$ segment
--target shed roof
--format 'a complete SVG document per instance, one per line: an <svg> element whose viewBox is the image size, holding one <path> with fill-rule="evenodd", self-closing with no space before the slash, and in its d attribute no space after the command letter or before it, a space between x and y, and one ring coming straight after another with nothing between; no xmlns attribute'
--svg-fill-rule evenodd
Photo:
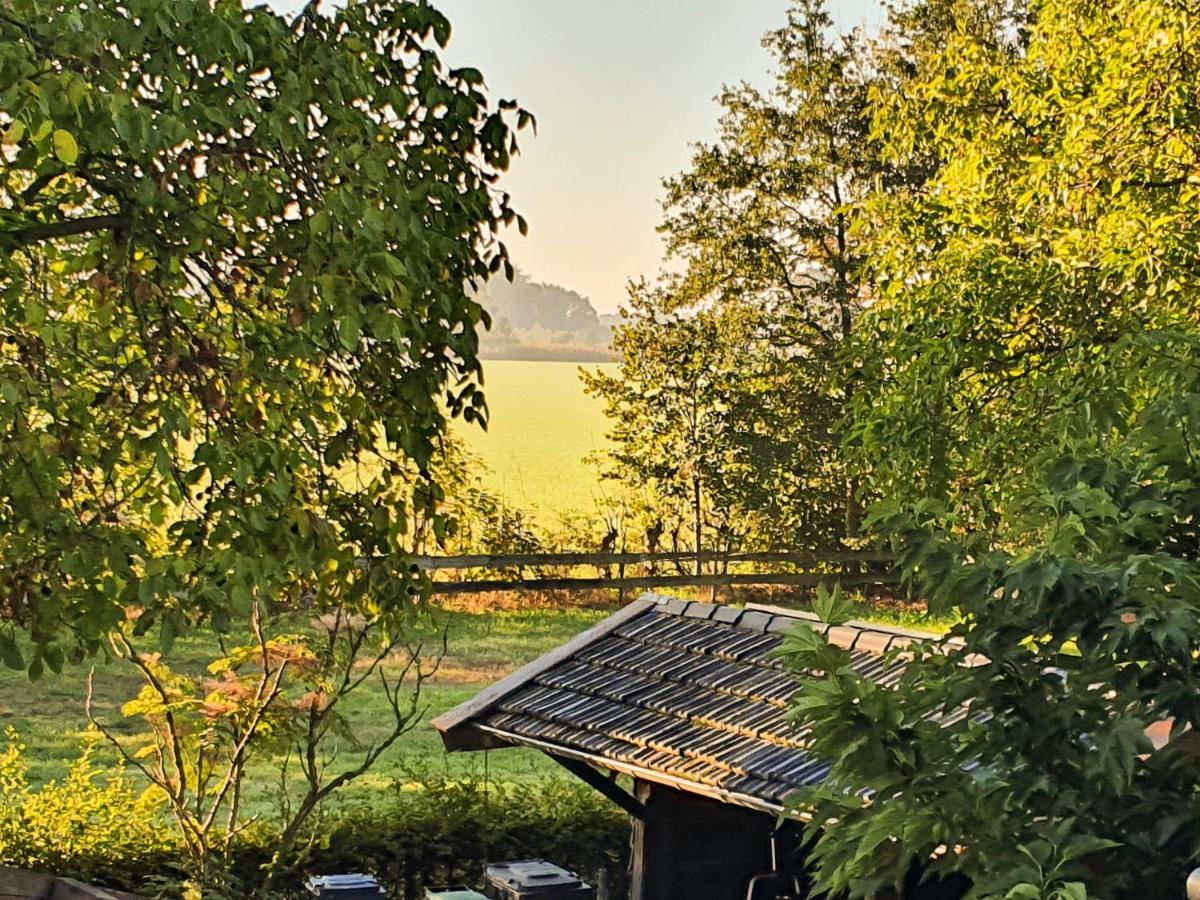
<svg viewBox="0 0 1200 900"><path fill-rule="evenodd" d="M895 684L903 665L883 657L889 648L931 635L859 622L832 628L802 613L763 607L739 608L646 595L561 647L525 667L433 722L450 751L514 745L532 746L551 754L773 813L795 789L820 782L829 766L806 751L804 735L787 726L788 704L798 685L772 653L799 620L808 619L833 642L850 650L854 669L881 684Z"/></svg>

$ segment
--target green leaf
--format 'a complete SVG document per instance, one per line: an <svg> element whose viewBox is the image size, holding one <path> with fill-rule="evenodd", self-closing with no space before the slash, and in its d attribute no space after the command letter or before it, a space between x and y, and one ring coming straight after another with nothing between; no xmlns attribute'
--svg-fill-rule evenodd
<svg viewBox="0 0 1200 900"><path fill-rule="evenodd" d="M54 132L53 143L55 155L65 165L74 165L78 158L79 148L73 135L65 130L59 129Z"/></svg>
<svg viewBox="0 0 1200 900"><path fill-rule="evenodd" d="M1065 863L1089 854L1117 848L1123 845L1119 842L1093 836L1084 836L1073 839L1061 853L1061 861Z"/></svg>
<svg viewBox="0 0 1200 900"><path fill-rule="evenodd" d="M832 591L824 585L818 586L813 603L813 611L821 621L835 626L844 624L853 617L855 610L854 604L843 595L840 583L836 583Z"/></svg>
<svg viewBox="0 0 1200 900"><path fill-rule="evenodd" d="M15 120L10 124L5 133L3 139L3 143L10 144L19 144L26 131L26 125L20 120Z"/></svg>
<svg viewBox="0 0 1200 900"><path fill-rule="evenodd" d="M338 335L340 343L345 350L352 352L357 349L360 343L362 330L362 322L357 313L348 313L338 322Z"/></svg>
<svg viewBox="0 0 1200 900"><path fill-rule="evenodd" d="M780 653L786 655L803 655L823 652L829 646L824 636L809 623L802 620L797 620L796 624L787 632L783 643L780 648Z"/></svg>
<svg viewBox="0 0 1200 900"><path fill-rule="evenodd" d="M435 11L431 16L432 22L432 29L436 41L439 47L445 48L448 44L451 36L451 25L449 21L446 17Z"/></svg>
<svg viewBox="0 0 1200 900"><path fill-rule="evenodd" d="M160 648L163 653L168 653L172 648L178 636L178 628L174 617L170 615L163 616L161 623L159 641Z"/></svg>
<svg viewBox="0 0 1200 900"><path fill-rule="evenodd" d="M328 210L322 209L312 216L309 222L309 230L315 236L324 236L329 233L331 222L331 218Z"/></svg>
<svg viewBox="0 0 1200 900"><path fill-rule="evenodd" d="M24 669L25 665L24 659L16 642L9 634L0 633L0 659L6 667L19 671Z"/></svg>
<svg viewBox="0 0 1200 900"><path fill-rule="evenodd" d="M62 650L56 645L50 644L44 650L43 655L47 666L53 673L57 674L61 673L65 660Z"/></svg>

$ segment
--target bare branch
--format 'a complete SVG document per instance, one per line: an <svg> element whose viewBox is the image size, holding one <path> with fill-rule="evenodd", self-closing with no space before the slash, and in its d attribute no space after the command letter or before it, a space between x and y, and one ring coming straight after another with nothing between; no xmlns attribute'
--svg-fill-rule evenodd
<svg viewBox="0 0 1200 900"><path fill-rule="evenodd" d="M164 708L164 716L176 777L178 797L185 798L187 793L187 779L185 763L178 725L171 707L171 699L164 686L142 658L140 654L124 634L119 634L120 640L127 652L126 658L140 670L147 681L159 696Z"/></svg>
<svg viewBox="0 0 1200 900"><path fill-rule="evenodd" d="M64 220L59 222L30 225L16 229L0 231L0 243L14 243L21 246L46 240L117 229L128 224L127 217L119 215L98 215Z"/></svg>

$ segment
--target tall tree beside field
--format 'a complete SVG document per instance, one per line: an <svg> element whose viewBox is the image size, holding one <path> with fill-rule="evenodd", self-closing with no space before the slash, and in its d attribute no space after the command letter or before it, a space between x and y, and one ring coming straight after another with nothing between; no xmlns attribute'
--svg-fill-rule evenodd
<svg viewBox="0 0 1200 900"><path fill-rule="evenodd" d="M914 584L938 611L957 614L953 645L917 653L895 691L878 687L855 674L849 655L806 633L792 645L797 670L811 673L797 697L797 719L833 767L824 787L797 800L813 810L817 888L839 896L870 897L920 871L965 877L968 898L1130 899L1179 895L1200 846L1196 741L1200 586L1196 516L1200 495L1200 325L1196 303L1200 274L1200 127L1194 79L1200 51L1194 4L1158 0L1040 0L1020 31L1002 27L990 36L959 27L921 54L904 89L875 97L877 132L900 162L916 153L941 163L925 190L878 198L872 247L882 293L863 321L862 340L875 348L879 374L855 405L853 434L889 501L875 510Z"/></svg>
<svg viewBox="0 0 1200 900"><path fill-rule="evenodd" d="M731 491L739 500L724 511L736 531L754 531L772 543L803 544L856 535L860 525L855 481L841 457L837 428L856 383L855 367L843 354L870 289L864 278L862 250L852 228L856 205L875 185L898 177L880 162L866 116L868 87L873 77L870 45L859 37L835 38L823 2L798 3L783 26L763 40L778 65L775 87L767 93L745 84L724 89L717 141L698 147L688 171L668 181L663 229L670 254L684 266L682 275L664 276L657 286L635 298L633 316L619 328L614 347L622 354L623 387L614 379L594 383L610 400L621 461L643 452L636 445L664 439L661 422L638 414L659 400L654 382L636 377L647 362L638 356L665 342L693 343L688 331L710 326L713 339L735 341L724 346L700 346L700 356L723 360L699 389L698 405L719 409L730 426L704 436L714 455L737 462L737 475L721 470L711 491ZM629 478L640 483L647 473L633 467ZM637 398L635 383L648 395Z"/></svg>
<svg viewBox="0 0 1200 900"><path fill-rule="evenodd" d="M4 662L38 673L93 651L139 607L138 632L159 628L164 642L201 620L223 629L258 601L352 608L402 629L422 591L402 560L417 521L439 534L446 528L429 465L450 414L482 418L476 329L487 318L470 291L509 262L492 234L515 215L495 185L516 147L504 113L490 106L476 69L448 69L440 56L451 25L426 3L365 0L325 17L310 3L294 22L232 0L92 0L67 7L43 0L11 0L0 12L0 612L33 636L32 654L23 660L7 628L0 627Z"/></svg>
<svg viewBox="0 0 1200 900"><path fill-rule="evenodd" d="M657 289L643 285L632 290L623 323L616 331L613 346L621 360L617 373L584 372L586 390L602 398L611 424L613 475L648 494L653 528L673 536L667 541L679 548L726 552L747 541L775 546L824 545L840 534L841 493L820 494L820 485L802 483L796 472L822 465L791 403L799 389L791 383L796 368L770 343L770 323L763 311L747 303L731 302L681 315L661 312L663 298Z"/></svg>

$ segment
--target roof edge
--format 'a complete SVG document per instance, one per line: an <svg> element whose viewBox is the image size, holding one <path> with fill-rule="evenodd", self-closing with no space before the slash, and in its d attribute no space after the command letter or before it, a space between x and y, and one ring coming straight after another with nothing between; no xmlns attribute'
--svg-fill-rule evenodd
<svg viewBox="0 0 1200 900"><path fill-rule="evenodd" d="M790 811L786 804L770 801L748 794L732 791L646 767L559 745L546 741L511 734L491 726L480 726L480 730L487 732L510 744L533 748L553 756L559 756L590 764L644 781L651 782L708 798L779 816L790 816L807 822L811 820L811 813L805 810Z"/></svg>
<svg viewBox="0 0 1200 900"><path fill-rule="evenodd" d="M476 696L432 720L431 724L439 732L448 751L482 749L477 728L460 729L475 717L486 711L505 696L595 641L606 636L632 619L658 606L660 601L650 595L633 601L615 613L605 618L554 650L541 656L480 692Z"/></svg>
<svg viewBox="0 0 1200 900"><path fill-rule="evenodd" d="M845 625L862 630L876 631L919 640L934 641L943 639L945 635L933 630L927 630L857 619L846 621ZM745 609L783 616L820 624L826 624L814 613L804 610L798 610L771 604L750 602L744 605Z"/></svg>

